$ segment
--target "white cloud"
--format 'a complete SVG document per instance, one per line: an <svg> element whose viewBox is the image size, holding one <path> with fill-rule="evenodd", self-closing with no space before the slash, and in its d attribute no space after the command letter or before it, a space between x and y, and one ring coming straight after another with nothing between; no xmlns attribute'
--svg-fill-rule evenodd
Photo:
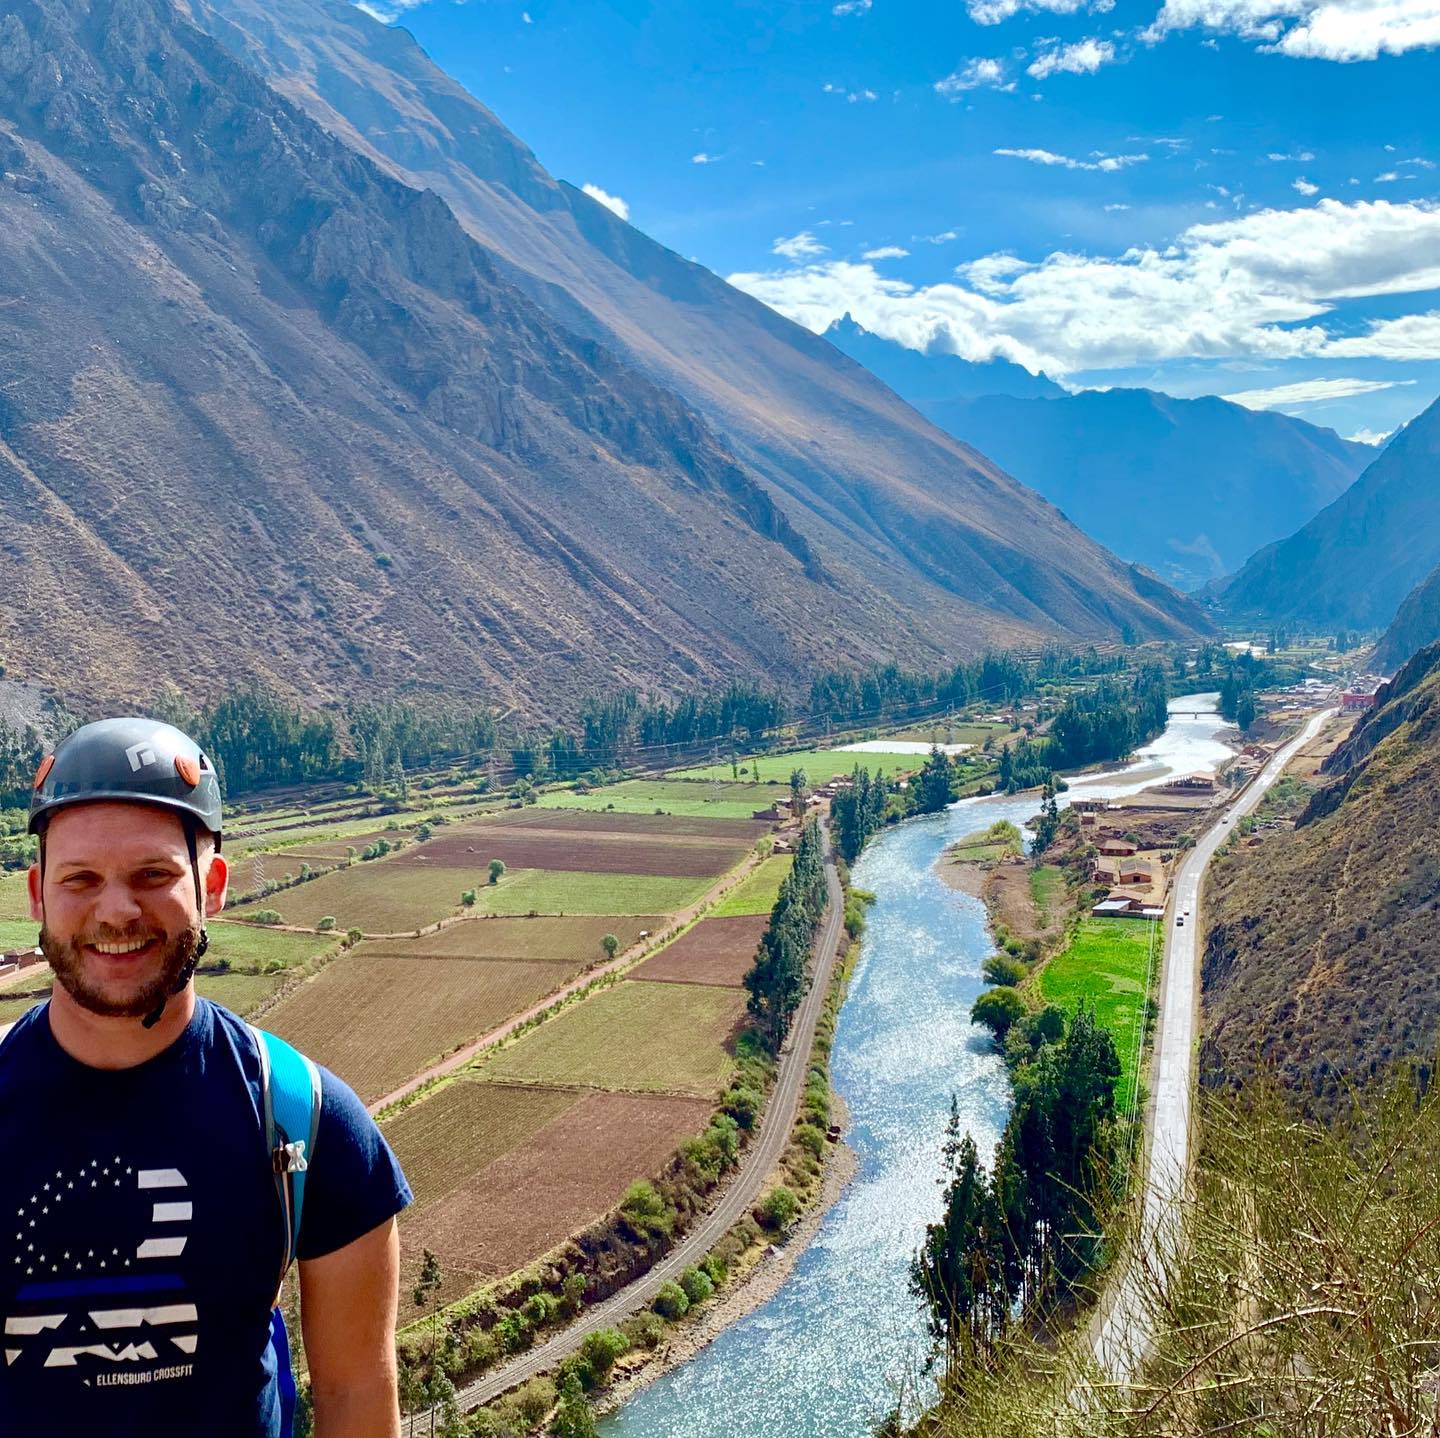
<svg viewBox="0 0 1440 1438"><path fill-rule="evenodd" d="M941 245L952 242L959 237L959 231L951 229L936 234L914 237L925 243L936 245Z"/></svg>
<svg viewBox="0 0 1440 1438"><path fill-rule="evenodd" d="M1302 176L1293 181L1292 188L1301 194L1307 197L1313 196L1319 192L1319 187L1308 181Z"/></svg>
<svg viewBox="0 0 1440 1438"><path fill-rule="evenodd" d="M1114 43L1088 38L1075 43L1048 50L1037 57L1027 69L1027 73L1037 79L1044 79L1056 73L1085 74L1096 73L1103 65L1115 62L1116 55Z"/></svg>
<svg viewBox="0 0 1440 1438"><path fill-rule="evenodd" d="M1113 203L1104 205L1105 212L1112 213L1128 211L1131 207L1127 204L1121 203Z"/></svg>
<svg viewBox="0 0 1440 1438"><path fill-rule="evenodd" d="M828 247L820 243L811 231L805 230L791 237L777 237L772 246L772 253L791 260L798 260L815 257L828 252Z"/></svg>
<svg viewBox="0 0 1440 1438"><path fill-rule="evenodd" d="M838 16L861 15L866 13L872 8L873 0L839 0L832 7L832 14Z"/></svg>
<svg viewBox="0 0 1440 1438"><path fill-rule="evenodd" d="M1380 174L1375 177L1374 183L1390 183L1395 182L1400 178L1397 172L1392 170Z"/></svg>
<svg viewBox="0 0 1440 1438"><path fill-rule="evenodd" d="M1010 91L1015 90L1015 82L1006 82L1004 66L1001 61L993 58L973 58L949 75L934 83L933 88L936 93L953 102L966 92L984 87Z"/></svg>
<svg viewBox="0 0 1440 1438"><path fill-rule="evenodd" d="M1239 359L1332 358L1440 359L1440 310L1377 322L1361 333L1330 332L1324 322L1338 300L1421 293L1440 288L1440 203L1343 202L1324 198L1314 205L1290 210L1264 210L1190 227L1164 247L1137 246L1113 257L1058 251L1031 263L1012 256L984 256L963 267L955 281L919 287L881 274L869 263L824 260L783 272L733 274L730 281L818 333L848 310L866 328L920 350L934 342L968 359L985 360L998 355L1054 374L1186 358Z"/></svg>
<svg viewBox="0 0 1440 1438"><path fill-rule="evenodd" d="M1295 383L1228 394L1221 397L1250 409L1267 410L1299 407L1359 396L1384 390L1401 385L1414 384L1414 380L1366 380L1351 378L1307 380Z"/></svg>
<svg viewBox="0 0 1440 1438"><path fill-rule="evenodd" d="M909 257L910 251L902 247L894 245L887 245L864 251L863 259L872 261Z"/></svg>
<svg viewBox="0 0 1440 1438"><path fill-rule="evenodd" d="M1294 57L1347 62L1375 59L1382 55L1440 46L1440 0L1165 0L1164 7L1141 37L1154 43L1172 31L1201 27L1260 42L1262 48Z"/></svg>
<svg viewBox="0 0 1440 1438"><path fill-rule="evenodd" d="M629 204L619 197L608 193L600 187L591 183L586 183L581 187L584 193L616 214L623 220L629 220Z"/></svg>
<svg viewBox="0 0 1440 1438"><path fill-rule="evenodd" d="M523 24L530 25L534 23L532 17L528 11L522 11L521 18Z"/></svg>
<svg viewBox="0 0 1440 1438"><path fill-rule="evenodd" d="M982 25L996 25L1023 11L1040 11L1069 15L1086 9L1094 13L1107 13L1114 8L1114 0L1050 0L967 0L966 7L971 19Z"/></svg>
<svg viewBox="0 0 1440 1438"><path fill-rule="evenodd" d="M1279 163L1285 162L1304 163L1312 162L1315 158L1314 153L1309 151L1298 151L1290 154L1273 152L1268 153L1266 157L1269 161Z"/></svg>
<svg viewBox="0 0 1440 1438"><path fill-rule="evenodd" d="M1146 154L1114 156L1092 151L1093 159L1083 160L1043 149L1031 148L1022 149L1000 148L993 151L996 156L1016 158L1049 167L1059 167L1074 170L1114 172L1146 161L1150 158Z"/></svg>
<svg viewBox="0 0 1440 1438"><path fill-rule="evenodd" d="M692 155L691 159L693 164L702 165L717 163L721 157L701 151Z"/></svg>
<svg viewBox="0 0 1440 1438"><path fill-rule="evenodd" d="M1346 437L1351 441L1375 447L1383 445L1395 431L1376 432L1365 427Z"/></svg>

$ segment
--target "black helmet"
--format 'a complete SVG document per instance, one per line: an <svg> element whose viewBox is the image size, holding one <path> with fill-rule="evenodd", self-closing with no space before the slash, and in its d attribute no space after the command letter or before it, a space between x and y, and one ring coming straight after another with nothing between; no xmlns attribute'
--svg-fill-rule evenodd
<svg viewBox="0 0 1440 1438"><path fill-rule="evenodd" d="M219 839L222 828L220 788L214 766L195 741L174 726L145 718L125 717L92 722L69 735L42 762L36 775L29 815L29 832L40 833L56 810L87 802L128 801L164 807L192 820Z"/></svg>

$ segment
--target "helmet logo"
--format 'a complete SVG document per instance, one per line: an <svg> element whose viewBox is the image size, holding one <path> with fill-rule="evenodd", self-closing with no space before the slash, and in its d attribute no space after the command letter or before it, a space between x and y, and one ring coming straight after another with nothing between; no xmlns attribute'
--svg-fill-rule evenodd
<svg viewBox="0 0 1440 1438"><path fill-rule="evenodd" d="M34 789L38 791L43 785L55 763L55 757L53 753L43 758L38 768L34 781Z"/></svg>
<svg viewBox="0 0 1440 1438"><path fill-rule="evenodd" d="M137 772L143 767L151 765L157 762L157 757L155 751L149 742L141 742L126 748L125 753L133 773Z"/></svg>
<svg viewBox="0 0 1440 1438"><path fill-rule="evenodd" d="M200 783L200 768L196 761L188 756L177 755L174 760L174 767L184 782L192 789Z"/></svg>

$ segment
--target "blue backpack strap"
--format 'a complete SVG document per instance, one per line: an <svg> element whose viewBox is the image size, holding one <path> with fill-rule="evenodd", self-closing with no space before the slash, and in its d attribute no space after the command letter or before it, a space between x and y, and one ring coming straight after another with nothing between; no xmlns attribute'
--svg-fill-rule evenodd
<svg viewBox="0 0 1440 1438"><path fill-rule="evenodd" d="M285 1223L285 1251L279 1277L280 1283L297 1255L308 1166L313 1159L322 1101L319 1070L313 1062L277 1036L251 1026L260 1060L266 1145Z"/></svg>

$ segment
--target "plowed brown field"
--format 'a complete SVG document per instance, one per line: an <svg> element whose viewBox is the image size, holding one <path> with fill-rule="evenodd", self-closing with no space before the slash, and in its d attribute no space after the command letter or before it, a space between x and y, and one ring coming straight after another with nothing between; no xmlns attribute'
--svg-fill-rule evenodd
<svg viewBox="0 0 1440 1438"><path fill-rule="evenodd" d="M408 1292L425 1247L438 1255L444 1277L441 1301L453 1300L488 1280L513 1272L541 1255L615 1206L635 1177L659 1172L680 1142L703 1131L712 1110L710 1101L663 1096L593 1093L566 1107L525 1142L487 1163L480 1148L474 1174L434 1202L423 1202L401 1219L402 1285ZM412 1162L423 1174L430 1150L454 1144L442 1123L431 1137L414 1145ZM447 1156L444 1177L436 1167L437 1187L454 1181L455 1169ZM528 1095L536 1091L489 1085L506 1095ZM534 1105L533 1096L513 1100Z"/></svg>
<svg viewBox="0 0 1440 1438"><path fill-rule="evenodd" d="M486 869L491 859L501 859L511 868L675 876L710 876L719 874L739 863L749 850L748 844L682 836L658 837L582 832L570 833L485 825L455 830L422 845L404 850L392 863L401 868L448 868L476 874Z"/></svg>
<svg viewBox="0 0 1440 1438"><path fill-rule="evenodd" d="M642 814L608 811L527 808L505 812L486 821L486 827L499 826L521 829L539 829L556 832L609 833L639 836L689 836L750 844L773 827L769 822L755 820Z"/></svg>
<svg viewBox="0 0 1440 1438"><path fill-rule="evenodd" d="M368 940L357 947L356 954L416 957L517 959L586 964L606 956L600 940L607 934L615 934L622 952L636 942L641 932L658 933L671 921L660 916L484 917L460 922L420 938Z"/></svg>
<svg viewBox="0 0 1440 1438"><path fill-rule="evenodd" d="M752 966L759 943L768 926L768 915L707 918L694 926L672 944L631 972L631 977L640 980L740 987L745 974Z"/></svg>
<svg viewBox="0 0 1440 1438"><path fill-rule="evenodd" d="M266 1014L265 1025L346 1080L366 1102L384 1095L440 1057L492 1029L560 987L584 964L493 959L384 957L356 952L341 956Z"/></svg>

